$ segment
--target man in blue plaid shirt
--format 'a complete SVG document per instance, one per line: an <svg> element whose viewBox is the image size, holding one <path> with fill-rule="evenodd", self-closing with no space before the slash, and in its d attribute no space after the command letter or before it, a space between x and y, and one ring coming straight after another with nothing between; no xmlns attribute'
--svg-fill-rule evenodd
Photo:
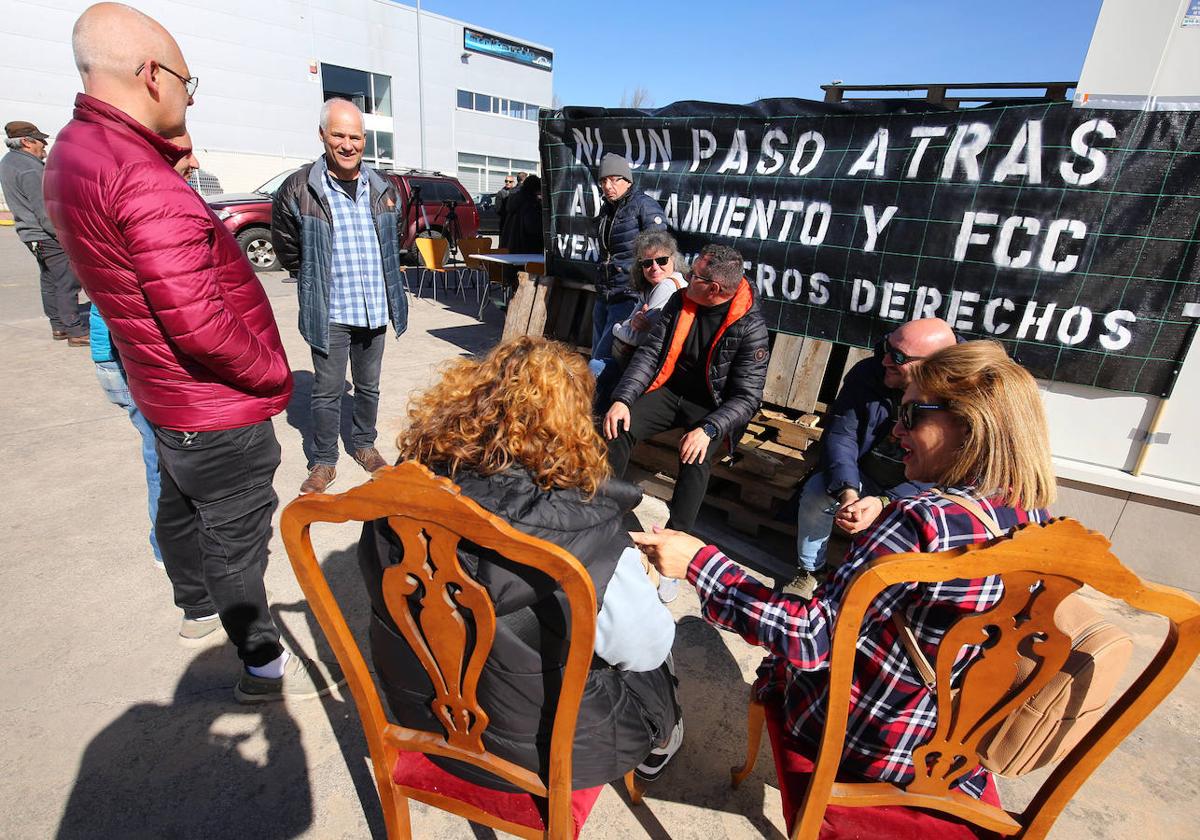
<svg viewBox="0 0 1200 840"><path fill-rule="evenodd" d="M338 98L327 100L321 112L319 134L326 154L288 178L274 197L272 240L281 263L297 280L300 308L300 332L312 348L314 379L311 401L313 425L311 471L299 490L302 494L324 492L335 480L344 383L348 362L354 387L352 458L369 473L387 464L375 447L381 363L389 320L398 337L407 326L407 305L399 256L397 196L393 184L362 162L365 139L362 113L352 102Z"/></svg>

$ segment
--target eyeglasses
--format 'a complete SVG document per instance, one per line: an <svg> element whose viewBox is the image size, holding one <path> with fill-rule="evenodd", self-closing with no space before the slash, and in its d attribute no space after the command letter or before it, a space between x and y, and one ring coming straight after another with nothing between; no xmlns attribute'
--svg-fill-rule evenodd
<svg viewBox="0 0 1200 840"><path fill-rule="evenodd" d="M905 429L912 430L919 421L921 413L938 410L945 410L949 408L949 404L942 404L911 402L904 402L897 407L897 419Z"/></svg>
<svg viewBox="0 0 1200 840"><path fill-rule="evenodd" d="M694 271L689 273L688 278L689 283L695 284L696 283L717 285L720 282L714 278L701 276Z"/></svg>
<svg viewBox="0 0 1200 840"><path fill-rule="evenodd" d="M656 264L660 267L665 267L672 258L669 256L661 256L657 257L639 260L639 264L642 270L648 270L652 265Z"/></svg>
<svg viewBox="0 0 1200 840"><path fill-rule="evenodd" d="M158 67L179 79L184 85L187 93L189 97L193 97L198 86L198 77L186 77L164 65L160 63L156 63ZM135 76L139 76L145 68L145 63L139 65L135 72Z"/></svg>
<svg viewBox="0 0 1200 840"><path fill-rule="evenodd" d="M912 361L917 361L925 359L927 357L919 356L909 355L895 347L890 341L890 333L884 338L885 348L885 354L889 356L894 364L898 366L902 366Z"/></svg>

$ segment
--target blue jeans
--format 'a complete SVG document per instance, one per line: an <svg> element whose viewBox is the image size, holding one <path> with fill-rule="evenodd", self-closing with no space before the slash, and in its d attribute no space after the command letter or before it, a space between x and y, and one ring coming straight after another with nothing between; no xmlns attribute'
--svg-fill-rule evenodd
<svg viewBox="0 0 1200 840"><path fill-rule="evenodd" d="M149 541L157 562L162 563L162 556L155 532L155 526L160 494L160 475L153 430L132 399L122 366L117 361L95 362L97 378L109 401L127 411L131 421L142 437L142 453L145 469L148 494L148 511L150 522Z"/></svg>
<svg viewBox="0 0 1200 840"><path fill-rule="evenodd" d="M624 298L610 303L603 298L602 293L598 293L594 305L592 321L592 359L606 359L612 356L613 327L631 316L639 301L633 298Z"/></svg>
<svg viewBox="0 0 1200 840"><path fill-rule="evenodd" d="M826 546L833 526L838 504L826 491L826 483L823 471L817 471L806 481L799 500L797 526L798 565L801 570L812 572L824 567L826 559ZM863 489L861 495L879 495L882 491L873 481L862 476Z"/></svg>
<svg viewBox="0 0 1200 840"><path fill-rule="evenodd" d="M377 436L376 426L379 400L381 362L386 343L386 326L375 329L331 323L329 327L329 352L324 354L313 348L314 381L311 401L313 429L313 457L311 465L336 465L339 451L338 444L346 371L349 363L354 391L352 416L353 428L351 439L353 451L374 447Z"/></svg>

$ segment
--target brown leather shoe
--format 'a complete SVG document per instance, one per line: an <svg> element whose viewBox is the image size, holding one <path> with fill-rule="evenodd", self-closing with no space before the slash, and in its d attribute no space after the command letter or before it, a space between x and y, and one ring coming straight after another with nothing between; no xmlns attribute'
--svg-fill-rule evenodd
<svg viewBox="0 0 1200 840"><path fill-rule="evenodd" d="M353 454L353 459L365 470L370 473L388 465L374 446L357 450Z"/></svg>
<svg viewBox="0 0 1200 840"><path fill-rule="evenodd" d="M336 468L331 465L317 464L312 467L307 478L302 484L299 492L302 495L316 493L324 493L335 480L336 476Z"/></svg>
<svg viewBox="0 0 1200 840"><path fill-rule="evenodd" d="M58 340L66 340L69 334L64 330L56 330L52 328L52 339L57 341Z"/></svg>
<svg viewBox="0 0 1200 840"><path fill-rule="evenodd" d="M67 343L69 347L90 347L90 334L84 334L79 336L67 336Z"/></svg>

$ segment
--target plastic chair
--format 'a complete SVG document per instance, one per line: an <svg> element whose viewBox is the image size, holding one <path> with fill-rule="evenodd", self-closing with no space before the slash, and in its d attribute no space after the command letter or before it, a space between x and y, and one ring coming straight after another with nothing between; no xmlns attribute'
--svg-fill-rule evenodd
<svg viewBox="0 0 1200 840"><path fill-rule="evenodd" d="M487 284L480 302L477 319L483 320L483 313L490 296L492 286L499 286L506 305L512 289L505 278L505 265L493 262L483 262L487 275ZM509 254L509 248L496 248L488 251L489 254Z"/></svg>
<svg viewBox="0 0 1200 840"><path fill-rule="evenodd" d="M1045 837L1064 807L1098 765L1165 698L1188 671L1200 651L1200 603L1182 591L1142 581L1111 554L1108 539L1065 517L1043 526L1030 525L991 542L942 553L908 553L879 558L860 570L847 588L834 631L829 674L829 711L815 763L789 743L779 719L755 700L749 708L749 753L742 767L731 770L735 788L753 769L764 719L768 724L792 840L849 835L866 824L875 837L976 837L981 831L1031 840ZM905 581L928 582L1001 575L1006 593L991 611L961 617L946 633L935 662L937 685L950 685L951 667L963 644L984 644L983 653L967 667L957 692L940 691L937 697L937 728L932 738L912 752L916 778L905 787L883 782L853 782L836 779L846 733L857 638L865 612L883 589ZM1085 583L1133 608L1164 616L1170 621L1165 640L1151 662L1051 771L1024 810L1015 813L951 789L950 784L979 765L977 747L1011 712L1050 680L1066 660L1072 640L1053 623L1058 603ZM1043 665L1016 685L1018 654L1034 645Z"/></svg>
<svg viewBox="0 0 1200 840"><path fill-rule="evenodd" d="M491 239L487 237L471 237L457 240L465 269L469 274L473 287L477 292L477 303L487 283L487 272L482 263L474 258L478 254L492 252ZM461 287L461 273L460 275L460 289Z"/></svg>
<svg viewBox="0 0 1200 840"><path fill-rule="evenodd" d="M341 495L307 494L291 502L282 514L280 528L289 559L304 592L343 669L363 726L390 839L411 838L408 804L410 798L521 837L565 839L576 837L602 788L572 791L572 748L578 712L593 653L596 607L592 581L577 559L562 548L521 533L459 492L456 486L413 461L378 470L368 482ZM486 589L463 571L455 551L461 539L492 550L514 562L538 569L558 582L569 602L570 640L551 735L547 779L488 752L481 738L490 720L476 700L476 690L497 629L494 611ZM314 556L309 529L314 522L371 521L385 517L404 545L404 560L383 573L383 592L392 618L439 691L431 707L446 733L423 732L391 723L366 662ZM517 794L491 790L460 779L427 760L431 754L473 764L528 792ZM631 771L624 779L633 802L642 801ZM420 589L420 609L414 609L409 596ZM474 639L465 629L474 624Z"/></svg>
<svg viewBox="0 0 1200 840"><path fill-rule="evenodd" d="M420 298L424 283L428 273L432 273L432 282L433 298L436 303L436 284L438 273L444 277L447 273L444 263L448 248L448 241L442 238L418 237L414 241L424 264L416 297Z"/></svg>

